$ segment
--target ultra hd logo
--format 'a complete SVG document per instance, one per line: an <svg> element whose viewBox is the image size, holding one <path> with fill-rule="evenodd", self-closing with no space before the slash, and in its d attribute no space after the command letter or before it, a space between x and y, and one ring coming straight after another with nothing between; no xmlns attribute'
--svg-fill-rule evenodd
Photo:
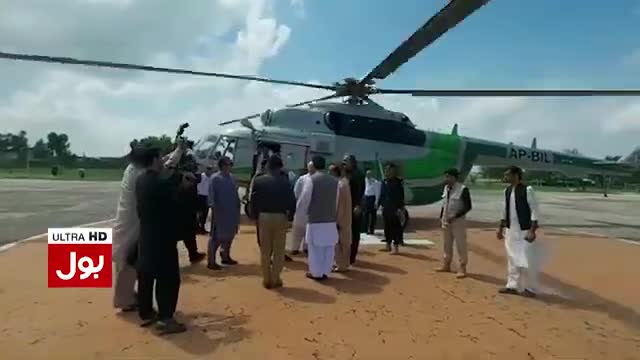
<svg viewBox="0 0 640 360"><path fill-rule="evenodd" d="M108 228L49 228L48 233L48 287L92 287L99 288L112 286L111 266L112 256L112 229Z"/></svg>

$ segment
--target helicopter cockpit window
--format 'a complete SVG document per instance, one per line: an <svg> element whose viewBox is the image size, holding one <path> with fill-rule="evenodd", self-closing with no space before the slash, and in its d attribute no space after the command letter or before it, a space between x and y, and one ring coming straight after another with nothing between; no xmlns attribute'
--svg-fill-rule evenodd
<svg viewBox="0 0 640 360"><path fill-rule="evenodd" d="M203 138L196 143L193 148L196 158L201 159L205 159L209 158L213 151L212 151L215 146L218 139L216 135L210 135Z"/></svg>
<svg viewBox="0 0 640 360"><path fill-rule="evenodd" d="M237 146L237 139L233 138L229 138L231 139L228 139L228 145L226 149L223 154L225 156L232 160L234 160L234 158Z"/></svg>
<svg viewBox="0 0 640 360"><path fill-rule="evenodd" d="M210 159L216 161L225 156L233 160L234 155L237 142L237 139L230 137L226 136L222 136L217 143L214 150L210 155Z"/></svg>

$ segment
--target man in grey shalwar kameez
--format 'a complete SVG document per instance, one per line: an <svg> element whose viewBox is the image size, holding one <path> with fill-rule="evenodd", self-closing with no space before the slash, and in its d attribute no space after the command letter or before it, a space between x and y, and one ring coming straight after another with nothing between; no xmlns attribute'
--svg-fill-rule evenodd
<svg viewBox="0 0 640 360"><path fill-rule="evenodd" d="M307 215L307 220L305 238L308 247L309 255L308 259L309 271L305 276L315 280L325 280L332 271L335 254L335 246L338 241L337 216L337 210L336 203L338 187L338 179L326 173L325 168L326 163L324 158L320 156L314 156L312 160L316 172L304 181L301 195L298 200L296 212ZM298 216L294 221L304 221L303 216ZM300 226L298 223L293 226Z"/></svg>
<svg viewBox="0 0 640 360"><path fill-rule="evenodd" d="M240 201L237 184L231 173L232 162L228 157L223 157L218 162L218 172L213 175L210 180L208 202L212 212L210 235L208 250L208 268L212 270L218 270L222 268L216 263L216 254L219 247L220 249L221 263L225 265L234 265L238 263L230 257L231 246L233 239L238 232L240 219Z"/></svg>
<svg viewBox="0 0 640 360"><path fill-rule="evenodd" d="M132 311L136 309L137 302L135 291L137 276L135 267L127 262L127 256L136 248L140 232L140 224L137 212L135 192L136 180L145 170L140 163L141 148L132 147L129 155L130 163L124 172L120 187L121 188L113 231L112 260L114 264L114 285L113 306L124 311ZM175 151L168 155L165 159L165 167L174 166L180 159L184 150L184 146L178 146Z"/></svg>

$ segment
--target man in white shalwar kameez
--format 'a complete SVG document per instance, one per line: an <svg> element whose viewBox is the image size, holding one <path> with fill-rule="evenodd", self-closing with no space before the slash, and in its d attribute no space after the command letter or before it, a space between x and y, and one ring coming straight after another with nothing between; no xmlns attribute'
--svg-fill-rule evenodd
<svg viewBox="0 0 640 360"><path fill-rule="evenodd" d="M304 242L304 235L306 231L307 215L296 211L290 236L289 249L292 255L298 255L301 246L306 249L306 245ZM302 191L304 182L309 179L309 177L315 173L315 169L311 160L307 165L307 173L299 177L294 184L294 193L297 201L299 201Z"/></svg>
<svg viewBox="0 0 640 360"><path fill-rule="evenodd" d="M497 235L499 239L504 239L508 266L508 279L505 287L498 291L503 294L517 294L529 297L535 297L538 290L538 265L539 241L536 241L536 232L538 228L538 205L532 187L522 184L522 170L515 166L509 168L504 176L511 185L505 190L505 203L500 228Z"/></svg>
<svg viewBox="0 0 640 360"><path fill-rule="evenodd" d="M316 172L303 182L301 194L297 202L296 214L297 218L294 218L294 226L301 226L300 222L307 220L305 238L308 249L308 257L309 271L305 276L315 280L325 280L332 271L335 254L335 247L338 240L338 233L336 219L337 213L336 202L338 186L338 180L325 172L326 162L322 156L314 156L312 162ZM295 224L296 219L299 223Z"/></svg>
<svg viewBox="0 0 640 360"><path fill-rule="evenodd" d="M112 258L114 265L114 285L113 306L124 311L132 311L136 310L137 301L135 291L137 276L135 267L127 261L128 255L135 249L140 233L140 225L136 205L135 186L137 178L146 170L140 164L140 153L144 149L132 147L129 157L130 163L124 171L121 183L121 188L113 231ZM184 146L182 145L165 157L165 167L171 167L176 165L182 155Z"/></svg>

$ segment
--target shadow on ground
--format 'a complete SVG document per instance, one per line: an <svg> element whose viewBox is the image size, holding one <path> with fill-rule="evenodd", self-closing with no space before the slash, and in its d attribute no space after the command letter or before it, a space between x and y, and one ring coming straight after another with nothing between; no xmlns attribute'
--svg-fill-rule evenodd
<svg viewBox="0 0 640 360"><path fill-rule="evenodd" d="M538 300L551 305L565 306L569 308L590 311L595 311L603 313L640 331L640 314L632 308L614 301L605 298L591 291L566 282L551 275L541 272L540 277L541 282L547 286L561 291L563 296L551 294L544 294L538 297ZM469 251L494 263L503 266L507 263L505 257L494 253L486 249L469 243ZM476 280L495 285L503 286L504 280L498 279L492 276L484 274L473 274L469 276Z"/></svg>
<svg viewBox="0 0 640 360"><path fill-rule="evenodd" d="M185 323L188 329L186 333L169 335L159 336L189 354L201 356L213 353L219 346L238 343L250 337L251 333L245 326L248 322L249 316L244 314L228 315L222 315L205 312L200 312L186 313L176 312L176 319ZM119 317L137 327L140 321L135 313L120 313ZM151 326L148 331L151 333L155 332Z"/></svg>

